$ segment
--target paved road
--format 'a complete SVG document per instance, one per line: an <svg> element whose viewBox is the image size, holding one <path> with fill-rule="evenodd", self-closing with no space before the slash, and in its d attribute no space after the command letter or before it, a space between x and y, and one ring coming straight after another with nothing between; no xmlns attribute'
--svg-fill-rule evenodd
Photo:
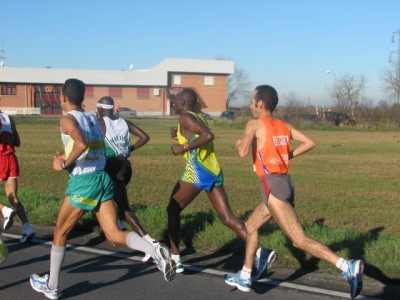
<svg viewBox="0 0 400 300"><path fill-rule="evenodd" d="M89 300L108 299L112 298L120 300L129 299L172 299L176 300L185 299L227 299L231 300L242 299L251 300L268 298L269 300L282 299L310 300L345 299L350 299L348 292L336 291L293 283L264 279L264 282L254 283L250 293L244 293L225 284L222 275L230 271L191 265L186 269L184 274L177 274L173 282L167 283L154 264L143 263L139 260L143 254L138 252L125 253L75 245L69 245L60 278L61 295L60 299L82 299ZM8 260L0 266L0 299L24 300L29 299L46 299L45 296L32 290L28 280L29 275L33 273L44 274L48 272L50 247L51 243L48 239L35 238L32 243L27 245L20 244L18 235L3 232L3 239L8 246L10 253ZM371 297L360 296L356 299L380 299Z"/></svg>

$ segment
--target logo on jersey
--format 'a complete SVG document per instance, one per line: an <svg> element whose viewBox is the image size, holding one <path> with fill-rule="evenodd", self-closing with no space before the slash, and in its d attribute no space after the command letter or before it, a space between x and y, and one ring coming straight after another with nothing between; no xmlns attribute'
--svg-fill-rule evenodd
<svg viewBox="0 0 400 300"><path fill-rule="evenodd" d="M274 136L273 139L274 142L274 146L283 146L288 145L288 136Z"/></svg>

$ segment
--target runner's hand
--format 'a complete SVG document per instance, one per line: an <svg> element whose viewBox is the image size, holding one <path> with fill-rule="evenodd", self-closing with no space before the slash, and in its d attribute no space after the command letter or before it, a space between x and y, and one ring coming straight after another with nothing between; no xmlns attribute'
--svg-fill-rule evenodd
<svg viewBox="0 0 400 300"><path fill-rule="evenodd" d="M172 153L175 155L179 154L184 152L185 150L183 146L184 145L175 144L171 146Z"/></svg>
<svg viewBox="0 0 400 300"><path fill-rule="evenodd" d="M171 137L175 139L177 139L177 127L171 127Z"/></svg>

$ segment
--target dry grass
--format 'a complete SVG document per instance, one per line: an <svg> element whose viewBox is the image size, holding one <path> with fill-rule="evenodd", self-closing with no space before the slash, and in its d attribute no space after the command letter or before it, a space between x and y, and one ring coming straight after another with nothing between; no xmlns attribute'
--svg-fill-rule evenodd
<svg viewBox="0 0 400 300"><path fill-rule="evenodd" d="M302 222L309 224L318 219L323 219L326 226L333 228L345 228L364 233L383 226L383 232L400 236L400 224L397 213L400 209L399 194L399 180L400 176L399 159L400 134L396 132L351 132L329 131L311 131L307 132L316 139L318 146L310 152L292 160L290 173L296 185L296 209ZM138 121L138 125L150 134L151 140L146 146L134 152L131 158L134 170L134 176L128 190L130 197L134 203L152 207L165 207L169 200L170 193L184 166L184 160L179 156L172 156L170 146L173 141L169 136L169 128L176 122L164 122ZM17 124L23 144L17 151L21 167L20 188L29 188L50 196L62 198L68 177L66 173L57 173L52 170L51 162L54 152L62 149L58 124L54 123L25 123ZM245 216L260 200L258 188L258 178L253 174L251 157L242 159L237 156L234 149L235 141L242 136L243 131L236 129L214 129L216 152L225 173L225 186L228 193L233 211L239 216ZM207 211L211 207L205 195L201 194L190 206L195 211Z"/></svg>

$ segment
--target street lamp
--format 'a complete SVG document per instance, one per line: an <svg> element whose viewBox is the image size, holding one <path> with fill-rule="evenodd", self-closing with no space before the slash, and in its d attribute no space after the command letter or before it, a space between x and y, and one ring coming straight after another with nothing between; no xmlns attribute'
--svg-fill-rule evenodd
<svg viewBox="0 0 400 300"><path fill-rule="evenodd" d="M325 99L326 83L326 75L330 73L329 69L328 71L325 72L324 77L324 92L323 107L323 117L325 120Z"/></svg>

